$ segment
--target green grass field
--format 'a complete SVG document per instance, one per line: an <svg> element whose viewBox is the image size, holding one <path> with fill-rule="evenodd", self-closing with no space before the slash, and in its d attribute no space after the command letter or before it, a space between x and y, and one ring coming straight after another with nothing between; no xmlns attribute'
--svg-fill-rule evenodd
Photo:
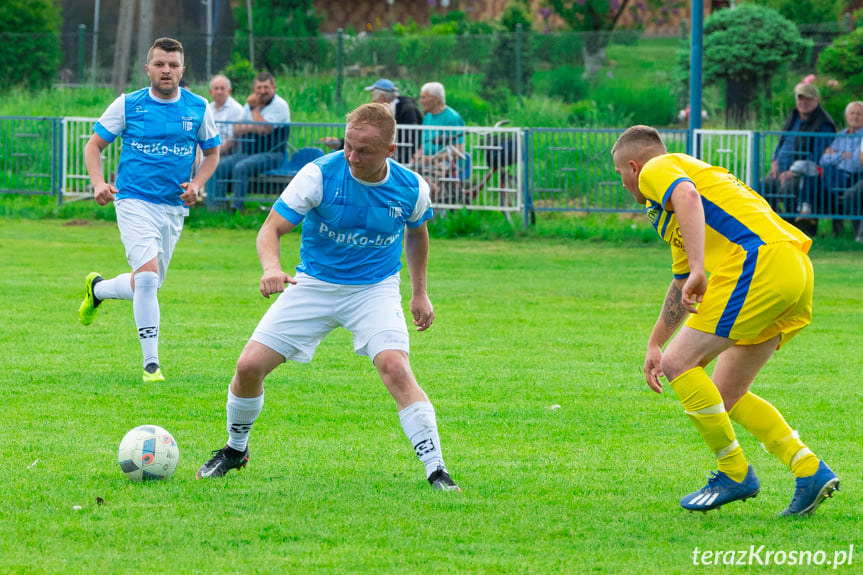
<svg viewBox="0 0 863 575"><path fill-rule="evenodd" d="M839 572L861 572L861 506L860 360L863 343L863 273L859 251L815 251L816 305L814 324L776 355L753 388L775 403L802 437L842 477L842 491L813 517L787 520L776 517L793 495L793 476L743 431L739 439L763 483L760 497L704 515L686 513L677 506L680 496L702 486L714 462L671 391L657 397L645 386L640 369L647 338L670 278L668 250L657 243L610 243L533 238L505 241L434 239L430 256L429 289L438 319L430 330L412 337L412 365L436 407L446 461L464 493L433 493L399 425L395 407L367 359L353 356L349 334L339 330L325 340L312 364L281 366L267 381L265 408L252 433L249 467L217 481L197 482L194 471L225 441L224 396L237 356L269 302L257 292L259 274L252 230L186 229L161 294L161 357L167 383L144 386L130 303L108 301L91 328L79 326L76 313L86 272L97 270L108 276L127 271L118 232L112 222L8 219L0 226L0 333L5 381L0 392L0 572L5 573L639 573L728 572L730 566L694 567L694 550L737 551L765 546L747 572L799 572L787 564L790 552L806 552L825 563L846 556ZM116 448L126 431L145 422L167 427L181 446L178 472L166 483L131 484L116 463ZM297 263L298 235L283 240L285 269ZM760 565L768 551L786 556L786 565Z"/></svg>

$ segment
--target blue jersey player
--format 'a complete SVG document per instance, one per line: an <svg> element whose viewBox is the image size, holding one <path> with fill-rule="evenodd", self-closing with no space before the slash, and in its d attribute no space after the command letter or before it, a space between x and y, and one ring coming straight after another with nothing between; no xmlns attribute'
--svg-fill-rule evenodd
<svg viewBox="0 0 863 575"><path fill-rule="evenodd" d="M241 354L227 396L228 443L198 470L197 478L219 477L249 461L248 439L252 425L263 409L263 379L284 361L310 362L321 339L340 325L352 333L355 353L369 357L396 403L400 422L420 461L424 464L428 481L435 489L459 491L446 469L442 456L434 408L414 377L409 361L409 338L399 288L403 240L412 289L410 308L418 332L430 328L435 315L426 290L426 275L429 240L426 223L432 216L428 184L421 176L391 160L394 150L395 120L385 105L368 103L354 110L347 118L344 150L331 153L304 167L283 192L258 234L257 250L263 269L260 287L262 295L281 294L264 315ZM279 257L280 237L302 222L301 261L293 278L282 270Z"/></svg>
<svg viewBox="0 0 863 575"><path fill-rule="evenodd" d="M91 272L85 279L86 295L79 309L79 320L86 326L94 321L98 305L105 299L131 300L143 358L143 381L147 382L164 381L159 363L158 346L160 315L157 293L165 277L174 248L182 230L184 217L218 164L220 138L207 100L178 87L185 68L182 43L169 38L159 38L150 49L145 67L150 80L150 87L119 96L106 110L94 127L94 133L85 148L85 162L94 190L95 201L102 206L114 201L118 225L131 271L106 280L97 272ZM101 152L118 137L123 137L116 184L106 182L101 163ZM194 178L191 172L199 145L205 157Z"/></svg>

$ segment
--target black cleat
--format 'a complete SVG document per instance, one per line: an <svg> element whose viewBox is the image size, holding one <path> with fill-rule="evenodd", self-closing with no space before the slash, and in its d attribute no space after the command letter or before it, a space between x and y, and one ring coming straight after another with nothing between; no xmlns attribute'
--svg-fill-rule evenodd
<svg viewBox="0 0 863 575"><path fill-rule="evenodd" d="M462 490L458 487L444 468L440 467L428 477L428 481L433 489L447 491L460 491Z"/></svg>
<svg viewBox="0 0 863 575"><path fill-rule="evenodd" d="M201 466L196 475L197 479L211 478L224 476L229 470L241 468L247 464L249 457L248 446L243 453L226 445L224 448L212 452L213 456L211 459Z"/></svg>

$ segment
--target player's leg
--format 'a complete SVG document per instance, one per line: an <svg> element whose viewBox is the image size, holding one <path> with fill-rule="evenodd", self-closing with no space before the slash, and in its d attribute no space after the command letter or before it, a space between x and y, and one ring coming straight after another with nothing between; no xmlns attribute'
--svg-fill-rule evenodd
<svg viewBox="0 0 863 575"><path fill-rule="evenodd" d="M79 319L82 325L88 326L92 324L96 317L97 309L104 300L111 299L132 300L133 296L130 273L124 273L110 279L104 279L99 273L94 271L85 276L85 296L78 309Z"/></svg>
<svg viewBox="0 0 863 575"><path fill-rule="evenodd" d="M228 390L226 408L227 444L222 448L213 452L213 457L200 468L197 474L198 479L223 476L229 470L245 466L249 458L248 441L253 424L262 411L264 400L263 381L270 372L289 359L305 363L311 360L318 344L337 325L326 317L332 308L331 304L309 285L317 283L304 275L298 274L298 284L289 286L268 309L259 323L237 362L236 370Z"/></svg>
<svg viewBox="0 0 863 575"><path fill-rule="evenodd" d="M685 509L706 511L736 500L744 500L758 494L760 486L756 476L743 455L719 392L704 368L716 356L734 344L732 340L684 326L666 349L662 361L662 369L681 401L686 413L717 459L718 470L705 487L684 497L680 502Z"/></svg>
<svg viewBox="0 0 863 575"><path fill-rule="evenodd" d="M779 341L779 335L768 341L754 345L736 346L727 350L720 355L712 378L729 407L729 417L744 427L757 438L768 452L774 455L791 470L797 479L797 488L792 502L783 514L787 516L812 513L826 497L831 497L834 490L838 489L839 480L829 467L822 461L800 440L797 431L792 429L781 414L771 403L749 391L749 387L758 373L777 348Z"/></svg>
<svg viewBox="0 0 863 575"><path fill-rule="evenodd" d="M396 402L400 423L418 458L425 468L428 481L435 489L458 490L447 470L443 459L434 406L417 382L409 362L410 342L401 302L398 276L392 276L377 284L344 296L346 304L342 321L344 327L353 333L355 352L371 358L385 386Z"/></svg>
<svg viewBox="0 0 863 575"><path fill-rule="evenodd" d="M133 312L142 352L144 370L142 379L146 382L164 381L160 366L158 349L160 320L160 309L158 300L159 278L158 258L153 258L135 270L132 275L133 281Z"/></svg>
<svg viewBox="0 0 863 575"><path fill-rule="evenodd" d="M417 382L411 369L407 353L401 350L385 349L375 354L373 362L385 386L396 402L400 423L418 458L425 468L428 481L437 490L460 490L448 473L443 459L434 406ZM393 341L392 332L373 337L369 344L371 351L384 345L383 340ZM404 333L405 340L408 333Z"/></svg>

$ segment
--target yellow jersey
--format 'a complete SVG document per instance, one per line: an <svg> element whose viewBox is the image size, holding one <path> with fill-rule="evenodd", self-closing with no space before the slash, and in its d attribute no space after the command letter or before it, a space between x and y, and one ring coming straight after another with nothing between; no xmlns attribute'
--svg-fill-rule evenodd
<svg viewBox="0 0 863 575"><path fill-rule="evenodd" d="M710 165L686 154L666 154L651 159L643 165L639 178L639 189L646 199L646 210L649 220L662 238L671 246L673 258L672 269L676 278L688 277L689 267L675 213L664 209L675 187L683 181L690 181L701 196L706 225L704 258L706 271L711 272L728 260L767 244L787 242L792 244L806 254L813 243L809 237L777 215L763 198L723 168Z"/></svg>

